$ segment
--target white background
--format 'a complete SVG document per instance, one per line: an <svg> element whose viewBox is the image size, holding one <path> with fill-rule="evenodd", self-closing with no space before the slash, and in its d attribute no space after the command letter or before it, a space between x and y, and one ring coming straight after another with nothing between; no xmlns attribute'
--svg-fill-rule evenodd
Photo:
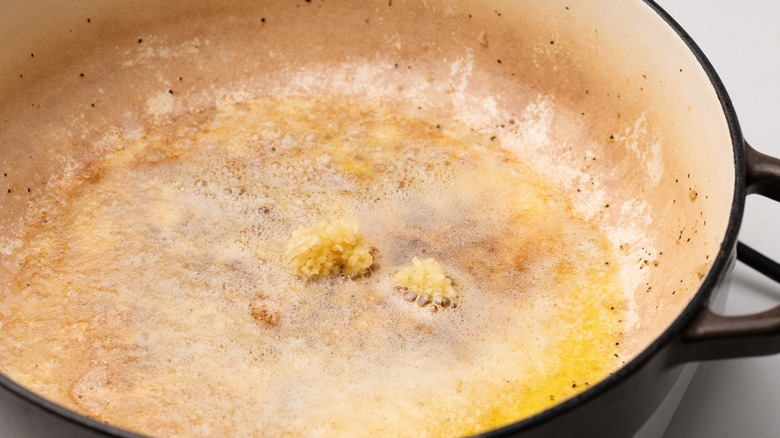
<svg viewBox="0 0 780 438"><path fill-rule="evenodd" d="M745 137L759 151L780 157L780 2L773 0L657 0L659 4L689 33L715 67L733 102ZM664 438L757 437L780 437L780 355L759 358L739 359L706 363L700 366L666 433ZM741 240L780 262L780 205L762 198L750 196L740 234ZM727 314L749 313L780 305L780 287L738 263L734 273L734 280L727 306Z"/></svg>

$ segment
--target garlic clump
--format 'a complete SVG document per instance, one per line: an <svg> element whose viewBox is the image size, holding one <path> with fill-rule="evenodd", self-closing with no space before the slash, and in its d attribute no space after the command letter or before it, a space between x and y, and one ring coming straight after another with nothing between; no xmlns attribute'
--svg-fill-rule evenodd
<svg viewBox="0 0 780 438"><path fill-rule="evenodd" d="M398 272L393 276L393 281L396 287L407 301L416 302L419 306L424 307L433 302L431 310L436 311L439 307L444 308L448 307L457 296L452 286L452 280L446 276L443 269L438 262L431 258L423 260L413 257L413 266Z"/></svg>
<svg viewBox="0 0 780 438"><path fill-rule="evenodd" d="M367 238L361 233L360 224L350 219L343 218L329 223L323 222L311 227L302 227L292 233L286 248L286 254L292 266L301 277L309 279L340 275L353 276L361 274L367 270L373 263Z"/></svg>

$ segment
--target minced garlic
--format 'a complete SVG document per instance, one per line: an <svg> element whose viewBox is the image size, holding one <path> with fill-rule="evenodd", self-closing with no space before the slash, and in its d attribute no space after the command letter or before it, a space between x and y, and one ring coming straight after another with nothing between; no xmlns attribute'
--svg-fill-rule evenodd
<svg viewBox="0 0 780 438"><path fill-rule="evenodd" d="M414 266L397 272L393 277L393 281L398 289L404 294L404 298L408 301L416 301L419 306L423 307L433 302L432 312L441 307L446 309L455 298L456 294L452 286L452 281L446 276L442 267L434 259L430 258L421 261L415 256L412 260Z"/></svg>
<svg viewBox="0 0 780 438"><path fill-rule="evenodd" d="M360 233L360 225L355 221L343 218L329 223L320 223L312 227L306 228L302 227L292 233L291 237L287 244L286 252L291 264L300 276L309 279L343 274L349 276L359 275L371 266L373 259L369 252L370 248L367 239Z"/></svg>

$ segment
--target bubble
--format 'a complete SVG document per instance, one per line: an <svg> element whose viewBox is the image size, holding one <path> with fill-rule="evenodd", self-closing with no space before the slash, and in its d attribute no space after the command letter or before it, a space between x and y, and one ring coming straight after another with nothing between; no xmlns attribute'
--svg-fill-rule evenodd
<svg viewBox="0 0 780 438"><path fill-rule="evenodd" d="M431 299L427 296L423 295L419 295L416 300L417 305L421 307L424 307L431 303Z"/></svg>
<svg viewBox="0 0 780 438"><path fill-rule="evenodd" d="M450 304L450 300L447 298L440 295L436 295L434 298L433 302L438 306L443 308L447 308Z"/></svg>

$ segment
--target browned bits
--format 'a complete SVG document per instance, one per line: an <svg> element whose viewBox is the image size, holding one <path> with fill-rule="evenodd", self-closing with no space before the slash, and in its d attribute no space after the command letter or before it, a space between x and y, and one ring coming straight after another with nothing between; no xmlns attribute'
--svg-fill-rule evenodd
<svg viewBox="0 0 780 438"><path fill-rule="evenodd" d="M265 324L270 326L274 326L278 325L280 317L279 311L274 309L270 308L264 304L258 303L256 302L251 304L250 308L252 317L258 322L261 322Z"/></svg>
<svg viewBox="0 0 780 438"><path fill-rule="evenodd" d="M435 305L433 305L429 307L429 309L431 313L436 313L438 311L438 307Z"/></svg>

